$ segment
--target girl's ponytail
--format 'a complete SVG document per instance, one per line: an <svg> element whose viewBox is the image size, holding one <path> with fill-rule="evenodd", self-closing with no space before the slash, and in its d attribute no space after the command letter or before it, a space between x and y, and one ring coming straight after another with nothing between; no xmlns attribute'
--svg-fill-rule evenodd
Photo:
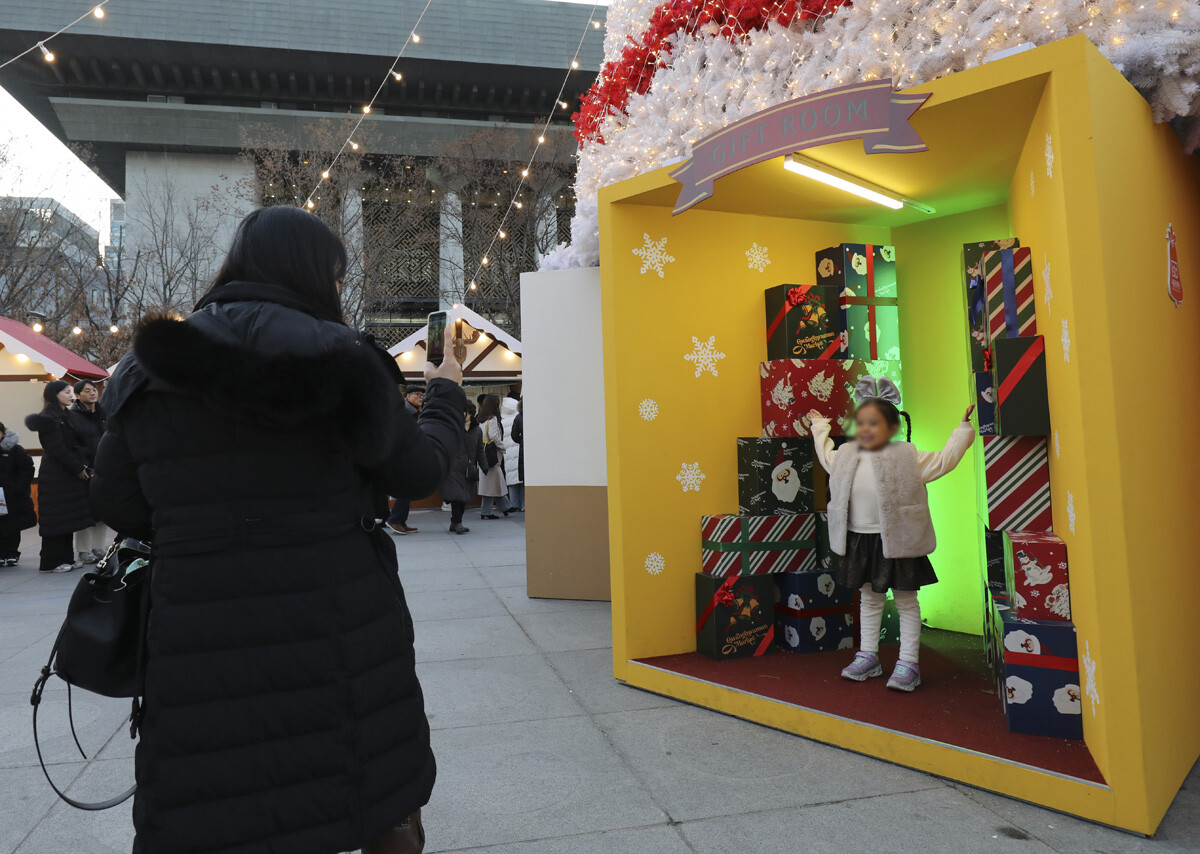
<svg viewBox="0 0 1200 854"><path fill-rule="evenodd" d="M906 427L906 442L911 442L911 417L905 410L899 410L899 415L903 417Z"/></svg>

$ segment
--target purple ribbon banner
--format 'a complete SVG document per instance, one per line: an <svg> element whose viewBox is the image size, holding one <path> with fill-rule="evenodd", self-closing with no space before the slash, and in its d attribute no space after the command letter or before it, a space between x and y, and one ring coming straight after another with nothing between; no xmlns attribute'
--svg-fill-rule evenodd
<svg viewBox="0 0 1200 854"><path fill-rule="evenodd" d="M673 213L677 215L713 195L715 179L769 159L829 143L861 138L867 154L919 152L929 150L910 123L911 117L930 95L894 93L891 78L868 83L850 84L772 107L724 128L693 145L693 157L669 174L682 185Z"/></svg>

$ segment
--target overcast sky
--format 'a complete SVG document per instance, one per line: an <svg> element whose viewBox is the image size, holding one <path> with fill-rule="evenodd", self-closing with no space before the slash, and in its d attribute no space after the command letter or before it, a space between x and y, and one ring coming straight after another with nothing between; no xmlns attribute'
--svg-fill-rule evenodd
<svg viewBox="0 0 1200 854"><path fill-rule="evenodd" d="M0 195L48 196L53 198L99 231L102 245L108 242L109 201L117 195L47 130L6 91L0 87L0 146L8 145L12 160L0 174Z"/></svg>

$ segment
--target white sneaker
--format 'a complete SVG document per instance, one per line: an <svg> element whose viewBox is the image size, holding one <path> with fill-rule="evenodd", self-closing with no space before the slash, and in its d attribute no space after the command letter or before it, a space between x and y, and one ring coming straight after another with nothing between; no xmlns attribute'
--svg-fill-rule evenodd
<svg viewBox="0 0 1200 854"><path fill-rule="evenodd" d="M100 559L96 557L93 552L89 551L90 552L80 552L78 555L77 565L88 564L94 564Z"/></svg>
<svg viewBox="0 0 1200 854"><path fill-rule="evenodd" d="M80 565L76 565L63 563L51 569L41 569L40 572L48 574L55 573L63 573L72 571Z"/></svg>

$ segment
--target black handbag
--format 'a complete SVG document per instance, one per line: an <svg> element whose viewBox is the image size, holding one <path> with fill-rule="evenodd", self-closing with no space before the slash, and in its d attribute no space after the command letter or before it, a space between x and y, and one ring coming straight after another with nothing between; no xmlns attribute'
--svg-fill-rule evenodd
<svg viewBox="0 0 1200 854"><path fill-rule="evenodd" d="M130 736L136 738L141 716L140 698L144 688L145 638L149 608L149 583L151 567L151 548L149 543L132 539L124 539L114 544L91 572L82 576L69 602L65 619L32 693L34 742L41 767L51 787L63 801L76 808L87 810L101 810L120 805L135 793L136 785L117 797L98 803L85 803L70 798L55 785L45 766L38 738L38 712L46 682L55 675L67 683L69 720L74 741L84 759L88 758L75 734L71 704L71 688L78 687L110 698L132 698Z"/></svg>

